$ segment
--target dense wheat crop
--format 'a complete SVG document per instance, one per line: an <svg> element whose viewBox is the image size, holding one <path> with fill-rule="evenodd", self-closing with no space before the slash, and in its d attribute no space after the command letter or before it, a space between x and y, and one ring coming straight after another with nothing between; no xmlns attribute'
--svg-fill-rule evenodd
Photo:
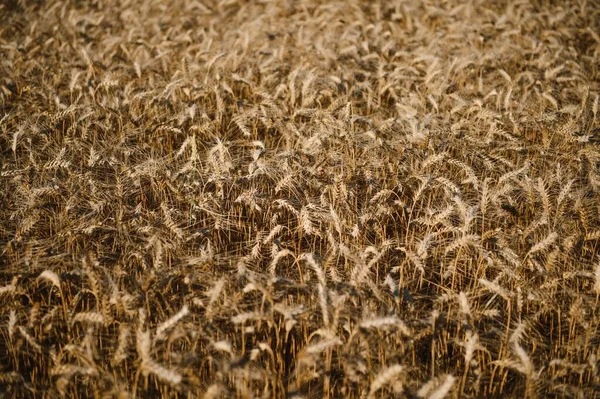
<svg viewBox="0 0 600 399"><path fill-rule="evenodd" d="M0 2L0 395L4 398L492 398L600 398L600 3L592 1L391 0L387 1L199 0L10 0Z"/></svg>

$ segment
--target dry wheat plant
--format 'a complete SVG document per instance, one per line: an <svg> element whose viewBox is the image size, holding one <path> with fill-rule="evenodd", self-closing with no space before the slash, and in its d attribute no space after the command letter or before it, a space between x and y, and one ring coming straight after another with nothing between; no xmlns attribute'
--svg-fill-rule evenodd
<svg viewBox="0 0 600 399"><path fill-rule="evenodd" d="M329 0L4 0L0 8L0 398L120 398L600 398L600 3L594 0Z"/></svg>

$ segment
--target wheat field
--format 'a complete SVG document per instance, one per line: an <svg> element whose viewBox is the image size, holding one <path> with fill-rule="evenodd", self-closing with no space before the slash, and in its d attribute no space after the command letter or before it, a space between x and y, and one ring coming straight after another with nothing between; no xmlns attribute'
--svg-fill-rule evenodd
<svg viewBox="0 0 600 399"><path fill-rule="evenodd" d="M600 398L600 3L595 1L505 0L398 0L380 1L256 0L4 0L0 6L0 398L585 398Z"/></svg>

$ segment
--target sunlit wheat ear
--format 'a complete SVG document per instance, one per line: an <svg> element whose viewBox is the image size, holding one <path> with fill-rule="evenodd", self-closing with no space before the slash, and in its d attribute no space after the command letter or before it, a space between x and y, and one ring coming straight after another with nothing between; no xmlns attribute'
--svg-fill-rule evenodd
<svg viewBox="0 0 600 399"><path fill-rule="evenodd" d="M298 258L304 260L307 262L307 263L315 273L316 274L320 284L324 286L326 286L326 282L325 275L322 268L321 267L316 261L313 254L311 253L305 253L307 254L303 254Z"/></svg>
<svg viewBox="0 0 600 399"><path fill-rule="evenodd" d="M185 141L182 144L180 148L177 152L174 157L179 158L186 151L187 147L191 147L191 154L188 161L179 169L175 175L176 176L182 175L192 170L195 163L198 159L198 153L196 143L196 135L192 135L187 137Z"/></svg>
<svg viewBox="0 0 600 399"><path fill-rule="evenodd" d="M326 339L319 342L315 344L305 347L301 352L297 360L301 363L308 360L307 357L311 358L324 352L329 349L336 347L344 343L337 337L333 337L335 338Z"/></svg>
<svg viewBox="0 0 600 399"><path fill-rule="evenodd" d="M14 293L16 289L17 282L19 281L19 277L15 276L11 281L11 283L7 285L0 287L0 298L4 295L10 295Z"/></svg>
<svg viewBox="0 0 600 399"><path fill-rule="evenodd" d="M58 377L56 381L56 387L61 396L65 396L68 388L72 380L76 375L85 376L97 376L98 372L94 368L88 367L81 367L76 365L68 364L56 365L49 373L54 377Z"/></svg>
<svg viewBox="0 0 600 399"><path fill-rule="evenodd" d="M558 237L558 233L554 232L552 232L546 236L543 240L537 243L531 248L527 254L527 256L529 256L538 252L542 251L546 249L554 243Z"/></svg>
<svg viewBox="0 0 600 399"><path fill-rule="evenodd" d="M40 274L37 279L40 280L45 280L49 282L54 286L60 291L61 289L61 285L59 276L54 272L50 270L46 270Z"/></svg>
<svg viewBox="0 0 600 399"><path fill-rule="evenodd" d="M214 285L211 289L206 292L206 295L209 301L206 307L206 313L209 319L213 317L214 311L214 306L218 300L222 293L225 286L226 282L225 278L220 278Z"/></svg>
<svg viewBox="0 0 600 399"><path fill-rule="evenodd" d="M390 294L391 294L397 299L399 299L399 289L398 282L389 274L387 274L385 279L384 282L387 286L389 290Z"/></svg>
<svg viewBox="0 0 600 399"><path fill-rule="evenodd" d="M312 216L308 206L301 207L298 217L298 222L301 227L303 231L306 235L315 235L320 236L320 233L316 227L314 221L312 220Z"/></svg>
<svg viewBox="0 0 600 399"><path fill-rule="evenodd" d="M139 358L143 361L149 361L150 357L151 344L150 333L149 331L145 331L138 327L136 334L136 347Z"/></svg>
<svg viewBox="0 0 600 399"><path fill-rule="evenodd" d="M542 200L544 214L549 216L550 212L550 202L549 195L546 188L545 182L540 178L538 178L537 181L536 188L539 193Z"/></svg>
<svg viewBox="0 0 600 399"><path fill-rule="evenodd" d="M277 205L278 208L282 208L290 212L294 215L299 218L300 217L300 213L295 209L293 205L288 202L287 200L282 199L278 199L273 202Z"/></svg>
<svg viewBox="0 0 600 399"><path fill-rule="evenodd" d="M301 305L297 307L291 307L280 304L275 304L273 309L284 316L285 326L286 331L289 332L293 327L293 326L297 324L297 317L305 312L305 308Z"/></svg>
<svg viewBox="0 0 600 399"><path fill-rule="evenodd" d="M594 276L594 290L597 296L600 296L600 263L598 263L595 269Z"/></svg>
<svg viewBox="0 0 600 399"><path fill-rule="evenodd" d="M532 362L527 353L519 343L522 337L524 330L524 324L520 323L515 330L511 336L510 341L513 345L513 349L515 353L519 359L521 366L518 370L527 375L528 378L535 378L537 377L534 373L535 370Z"/></svg>
<svg viewBox="0 0 600 399"><path fill-rule="evenodd" d="M18 326L17 328L20 334L34 351L38 353L42 353L42 348L41 346L34 337L30 335L26 329L22 326Z"/></svg>
<svg viewBox="0 0 600 399"><path fill-rule="evenodd" d="M460 308L461 313L469 317L470 318L472 318L471 310L469 305L467 296L465 292L461 291L458 296L458 297Z"/></svg>
<svg viewBox="0 0 600 399"><path fill-rule="evenodd" d="M252 115L248 113L245 113L237 115L232 119L235 124L240 130L243 133L244 137L248 138L252 137L252 133L250 129L248 128L246 124L252 117Z"/></svg>
<svg viewBox="0 0 600 399"><path fill-rule="evenodd" d="M467 331L465 340L464 344L465 352L464 359L465 365L465 369L468 369L474 354L477 349L482 349L479 343L479 335L470 331Z"/></svg>
<svg viewBox="0 0 600 399"><path fill-rule="evenodd" d="M226 388L222 385L217 383L215 384L210 385L202 397L204 399L216 399L222 397L223 393L227 392Z"/></svg>
<svg viewBox="0 0 600 399"><path fill-rule="evenodd" d="M408 258L414 266L418 270L423 274L425 273L425 264L423 263L423 259L417 255L417 254L412 251L408 249L403 247L399 247L398 249L404 252Z"/></svg>
<svg viewBox="0 0 600 399"><path fill-rule="evenodd" d="M119 328L118 345L110 362L114 365L116 365L127 359L128 355L127 353L129 345L129 338L131 331L130 327L126 325L121 325Z"/></svg>
<svg viewBox="0 0 600 399"><path fill-rule="evenodd" d="M397 365L390 366L379 372L371 384L369 391L368 397L371 398L375 397L375 393L387 385L392 384L396 381L398 377L405 369L402 365L396 364ZM401 385L396 389L401 391Z"/></svg>
<svg viewBox="0 0 600 399"><path fill-rule="evenodd" d="M224 352L231 356L233 356L234 355L232 346L230 341L225 340L220 340L222 341L212 342L211 347L215 350L220 352Z"/></svg>
<svg viewBox="0 0 600 399"><path fill-rule="evenodd" d="M403 335L407 336L411 336L412 332L404 322L394 315L394 316L383 317L371 319L364 320L360 322L359 327L366 330L373 329L383 329L391 327L397 328Z"/></svg>
<svg viewBox="0 0 600 399"><path fill-rule="evenodd" d="M463 181L463 183L468 183L472 184L475 189L475 190L479 190L480 183L479 180L476 175L475 172L470 166L463 162L455 159L452 159L448 161L449 163L459 167L464 171L468 178L467 180Z"/></svg>
<svg viewBox="0 0 600 399"><path fill-rule="evenodd" d="M498 295L508 302L510 301L513 295L513 294L508 291L495 282L492 282L482 278L481 277L478 281L484 288L493 293Z"/></svg>
<svg viewBox="0 0 600 399"><path fill-rule="evenodd" d="M30 310L29 308L28 321L28 328L32 329L35 328L38 323L39 323L40 305L39 303L34 303Z"/></svg>
<svg viewBox="0 0 600 399"><path fill-rule="evenodd" d="M136 335L136 346L138 355L141 360L140 369L143 375L155 374L162 381L175 385L178 385L182 380L182 376L177 372L166 368L155 362L151 357L150 353L152 344L149 331L145 331L140 328L138 328Z"/></svg>
<svg viewBox="0 0 600 399"><path fill-rule="evenodd" d="M596 94L592 105L592 109L593 119L592 124L597 118L600 100L600 94Z"/></svg>
<svg viewBox="0 0 600 399"><path fill-rule="evenodd" d="M79 312L72 318L72 323L79 323L96 324L101 325L106 321L103 315L97 312Z"/></svg>
<svg viewBox="0 0 600 399"><path fill-rule="evenodd" d="M528 171L530 166L530 162L528 161L527 160L522 168L511 171L501 176L498 181L498 187L502 186L503 183L508 181L514 178L520 174L524 173Z"/></svg>
<svg viewBox="0 0 600 399"><path fill-rule="evenodd" d="M296 100L297 95L296 94L296 80L300 71L301 71L302 67L298 67L295 69L289 74L288 79L289 102L291 107L294 107Z"/></svg>
<svg viewBox="0 0 600 399"><path fill-rule="evenodd" d="M285 226L284 226L280 224L276 224L271 230L268 235L264 238L263 243L264 244L266 244L272 241L275 237L281 233Z"/></svg>
<svg viewBox="0 0 600 399"><path fill-rule="evenodd" d="M249 321L256 320L260 320L264 318L264 315L259 312L244 312L246 313L241 313L237 314L231 318L232 323L236 324L237 325L239 324L243 324Z"/></svg>
<svg viewBox="0 0 600 399"><path fill-rule="evenodd" d="M319 281L318 289L319 303L325 327L328 327L330 323L330 317L329 313L328 304L326 282L325 274L321 266L316 262L312 253L310 253L301 255L300 259L304 259L314 271Z"/></svg>
<svg viewBox="0 0 600 399"><path fill-rule="evenodd" d="M181 310L167 320L162 323L157 327L154 339L155 342L159 340L164 339L165 332L171 329L185 317L189 314L189 309L186 303L181 309Z"/></svg>
<svg viewBox="0 0 600 399"><path fill-rule="evenodd" d="M421 163L420 167L421 173L425 173L425 169L426 169L431 166L435 166L443 161L449 156L449 152L443 151L445 152L436 153L427 156L427 158Z"/></svg>
<svg viewBox="0 0 600 399"><path fill-rule="evenodd" d="M335 230L338 234L340 237L342 234L342 224L340 216L338 214L333 207L333 205L330 205L329 208L331 217Z"/></svg>
<svg viewBox="0 0 600 399"><path fill-rule="evenodd" d="M145 375L152 374L156 375L159 379L163 381L172 385L179 385L182 381L183 378L181 374L171 369L169 369L151 360L146 361L142 361L141 368L142 366L142 371Z"/></svg>
<svg viewBox="0 0 600 399"><path fill-rule="evenodd" d="M16 324L17 324L17 317L16 312L12 308L9 314L8 323L7 327L9 339L12 341L14 336Z"/></svg>
<svg viewBox="0 0 600 399"><path fill-rule="evenodd" d="M63 364L55 366L51 371L50 374L54 376L62 376L68 379L72 378L75 375L96 375L98 374L97 370L91 367L83 367L70 364Z"/></svg>
<svg viewBox="0 0 600 399"><path fill-rule="evenodd" d="M182 239L184 235L184 233L182 229L175 223L171 215L171 211L166 203L162 202L164 203L161 203L161 209L163 213L165 222L165 224L169 229L177 238Z"/></svg>
<svg viewBox="0 0 600 399"><path fill-rule="evenodd" d="M418 396L422 398L433 399L442 399L446 397L454 384L456 378L451 375L446 375L442 383L436 388L434 387L439 384L437 378L432 379L425 384L417 393Z"/></svg>
<svg viewBox="0 0 600 399"><path fill-rule="evenodd" d="M465 247L469 245L476 248L481 248L480 241L480 236L475 234L466 234L453 241L445 248L444 253L446 255L451 252L457 249Z"/></svg>
<svg viewBox="0 0 600 399"><path fill-rule="evenodd" d="M276 273L277 266L280 260L287 256L292 256L293 258L293 254L290 250L286 249L285 249L278 251L273 257L273 258L268 267L268 270L271 275L275 277Z"/></svg>
<svg viewBox="0 0 600 399"><path fill-rule="evenodd" d="M427 176L416 176L420 179L420 184L416 191L414 192L412 200L413 202L413 208L417 203L417 202L421 197L423 193L429 186L431 182L431 178Z"/></svg>
<svg viewBox="0 0 600 399"><path fill-rule="evenodd" d="M16 153L18 142L19 136L21 136L24 132L27 126L23 125L18 129L16 129L12 136L12 141L11 148L14 154L15 153Z"/></svg>
<svg viewBox="0 0 600 399"><path fill-rule="evenodd" d="M245 257L241 257L237 260L236 265L236 273L238 277L242 277L246 275L249 271L248 267L250 260L251 259L247 256Z"/></svg>
<svg viewBox="0 0 600 399"><path fill-rule="evenodd" d="M556 200L557 214L561 215L562 211L562 207L570 192L573 184L575 183L576 179L571 179L565 184L564 185L558 195Z"/></svg>

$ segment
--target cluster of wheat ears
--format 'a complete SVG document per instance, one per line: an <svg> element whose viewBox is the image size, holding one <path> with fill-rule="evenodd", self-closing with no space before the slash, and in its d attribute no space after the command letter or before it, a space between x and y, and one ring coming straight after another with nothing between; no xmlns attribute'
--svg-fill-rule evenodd
<svg viewBox="0 0 600 399"><path fill-rule="evenodd" d="M597 1L320 0L89 0L7 0L0 6L0 398L357 398L600 397L600 5Z"/></svg>

